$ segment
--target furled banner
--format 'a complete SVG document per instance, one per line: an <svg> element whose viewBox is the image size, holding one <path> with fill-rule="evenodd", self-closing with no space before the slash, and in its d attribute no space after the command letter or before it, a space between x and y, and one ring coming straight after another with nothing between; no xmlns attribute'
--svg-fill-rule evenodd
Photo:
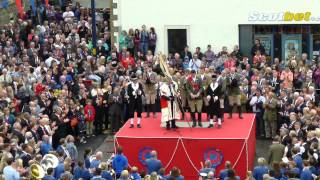
<svg viewBox="0 0 320 180"><path fill-rule="evenodd" d="M36 12L36 7L35 0L30 0L30 4L32 8L32 10L35 16Z"/></svg>
<svg viewBox="0 0 320 180"><path fill-rule="evenodd" d="M22 4L22 0L16 0L15 3L16 1L16 5L19 15L19 17L22 18L24 13L24 9Z"/></svg>

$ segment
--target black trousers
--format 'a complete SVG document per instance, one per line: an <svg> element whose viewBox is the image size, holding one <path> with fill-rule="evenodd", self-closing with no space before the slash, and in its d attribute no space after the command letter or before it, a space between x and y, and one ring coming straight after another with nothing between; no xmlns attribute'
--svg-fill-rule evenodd
<svg viewBox="0 0 320 180"><path fill-rule="evenodd" d="M133 100L135 101L131 101L129 104L129 118L134 118L134 112L137 112L137 117L141 118L142 108L142 104L143 103L139 102L139 100Z"/></svg>
<svg viewBox="0 0 320 180"><path fill-rule="evenodd" d="M263 112L258 112L254 113L256 114L255 121L256 119L256 136L264 136L265 134L265 127L263 117Z"/></svg>
<svg viewBox="0 0 320 180"><path fill-rule="evenodd" d="M111 132L116 132L118 131L120 126L121 117L120 113L119 115L115 114L111 114L113 115L110 115L111 125Z"/></svg>

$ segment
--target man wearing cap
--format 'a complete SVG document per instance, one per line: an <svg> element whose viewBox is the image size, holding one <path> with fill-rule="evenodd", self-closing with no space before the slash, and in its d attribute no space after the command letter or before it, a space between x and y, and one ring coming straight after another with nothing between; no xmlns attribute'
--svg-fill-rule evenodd
<svg viewBox="0 0 320 180"><path fill-rule="evenodd" d="M139 128L141 128L141 122L142 104L142 97L144 94L143 88L142 84L138 82L138 79L136 75L134 73L131 77L131 82L128 86L127 88L127 92L129 97L129 114L130 124L130 128L133 128L134 126L134 113L136 110L137 114L137 119L138 117L137 126Z"/></svg>
<svg viewBox="0 0 320 180"><path fill-rule="evenodd" d="M212 128L213 126L213 120L214 116L217 118L218 122L218 128L221 128L221 118L222 116L220 108L220 102L219 100L222 92L221 91L221 85L216 81L217 77L216 75L212 75L212 81L206 90L206 97L205 97L207 100L209 105L208 106L207 112L210 119L208 128Z"/></svg>
<svg viewBox="0 0 320 180"><path fill-rule="evenodd" d="M230 72L228 76L227 77L227 92L229 103L229 117L227 118L231 119L232 118L232 114L233 108L236 104L239 112L239 118L242 119L241 103L240 98L240 86L239 88L240 79L241 79L239 74L235 72L237 71L236 70L233 66L231 69L230 67Z"/></svg>
<svg viewBox="0 0 320 180"><path fill-rule="evenodd" d="M190 108L192 121L193 121L192 127L194 127L196 126L196 122L195 113L198 112L198 124L201 128L202 127L201 118L202 107L203 103L203 99L202 98L203 94L202 82L200 78L196 76L196 71L194 70L192 70L190 75L188 76L187 80L186 87L188 98L188 103Z"/></svg>
<svg viewBox="0 0 320 180"><path fill-rule="evenodd" d="M153 118L156 118L156 110L155 103L157 91L155 86L157 82L156 80L157 76L157 74L156 73L152 71L152 67L148 66L143 76L144 84L144 89L146 100L146 110L147 114L146 117L149 118L150 116L150 111L154 112L153 113Z"/></svg>

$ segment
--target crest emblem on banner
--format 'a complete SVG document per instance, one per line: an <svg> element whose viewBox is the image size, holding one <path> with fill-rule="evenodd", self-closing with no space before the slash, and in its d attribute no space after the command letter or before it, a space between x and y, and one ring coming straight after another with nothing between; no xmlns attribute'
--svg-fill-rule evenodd
<svg viewBox="0 0 320 180"><path fill-rule="evenodd" d="M152 151L155 149L151 147L144 147L139 150L138 158L141 164L142 163L144 165L146 164L146 160L150 158L151 158L151 151Z"/></svg>
<svg viewBox="0 0 320 180"><path fill-rule="evenodd" d="M213 168L215 168L221 164L223 160L223 156L222 152L218 149L212 148L207 148L204 153L204 161L209 160L211 161L212 167Z"/></svg>

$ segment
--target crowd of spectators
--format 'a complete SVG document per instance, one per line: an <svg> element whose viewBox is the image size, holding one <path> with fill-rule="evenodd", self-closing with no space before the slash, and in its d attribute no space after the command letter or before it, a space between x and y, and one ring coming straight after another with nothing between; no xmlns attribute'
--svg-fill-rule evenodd
<svg viewBox="0 0 320 180"><path fill-rule="evenodd" d="M144 69L153 69L161 78L156 66L157 62L156 54L157 34L154 28L147 29L145 25L136 29L122 30L119 39L119 49L112 45L109 27L109 15L107 10L103 10L97 14L97 50L93 51L92 32L92 21L89 10L77 4L58 6L45 6L41 4L36 16L30 8L19 20L13 20L2 28L0 34L0 144L1 153L0 172L8 180L22 179L30 176L29 168L31 164L41 161L42 157L50 152L59 158L59 165L54 169L47 170L45 179L104 179L113 179L113 174L121 179L183 179L178 168L174 167L166 177L165 171L156 159L156 152L151 153L154 161L150 162L147 170L144 174L135 167L128 168L128 162L119 146L113 161L108 164L103 161L101 152L95 153L94 160L90 159L92 153L91 149L86 150L85 157L78 157L77 143L86 143L86 138L108 132L115 133L128 119L128 98L125 90L133 73L143 82ZM242 78L239 82L242 112L252 112L256 114L257 137L261 138L274 139L268 155L258 160L258 166L248 173L247 179L287 179L291 178L312 179L319 175L320 151L318 143L320 136L319 122L320 118L319 98L320 80L320 67L317 59L310 59L305 52L299 57L295 56L287 61L282 61L278 58L268 59L264 48L257 39L250 55L243 55L236 45L230 53L227 47L222 47L221 51L214 52L210 46L203 52L199 46L192 54L187 45L182 53L168 54L167 63L173 76L180 80L189 75L190 69L201 75L216 75L223 78L235 72ZM226 162L226 168L218 174L211 167L209 162L205 162L205 167L199 172L205 172L207 180L216 177L222 179L239 179L231 168L230 162ZM227 108L228 91L224 96Z"/></svg>

